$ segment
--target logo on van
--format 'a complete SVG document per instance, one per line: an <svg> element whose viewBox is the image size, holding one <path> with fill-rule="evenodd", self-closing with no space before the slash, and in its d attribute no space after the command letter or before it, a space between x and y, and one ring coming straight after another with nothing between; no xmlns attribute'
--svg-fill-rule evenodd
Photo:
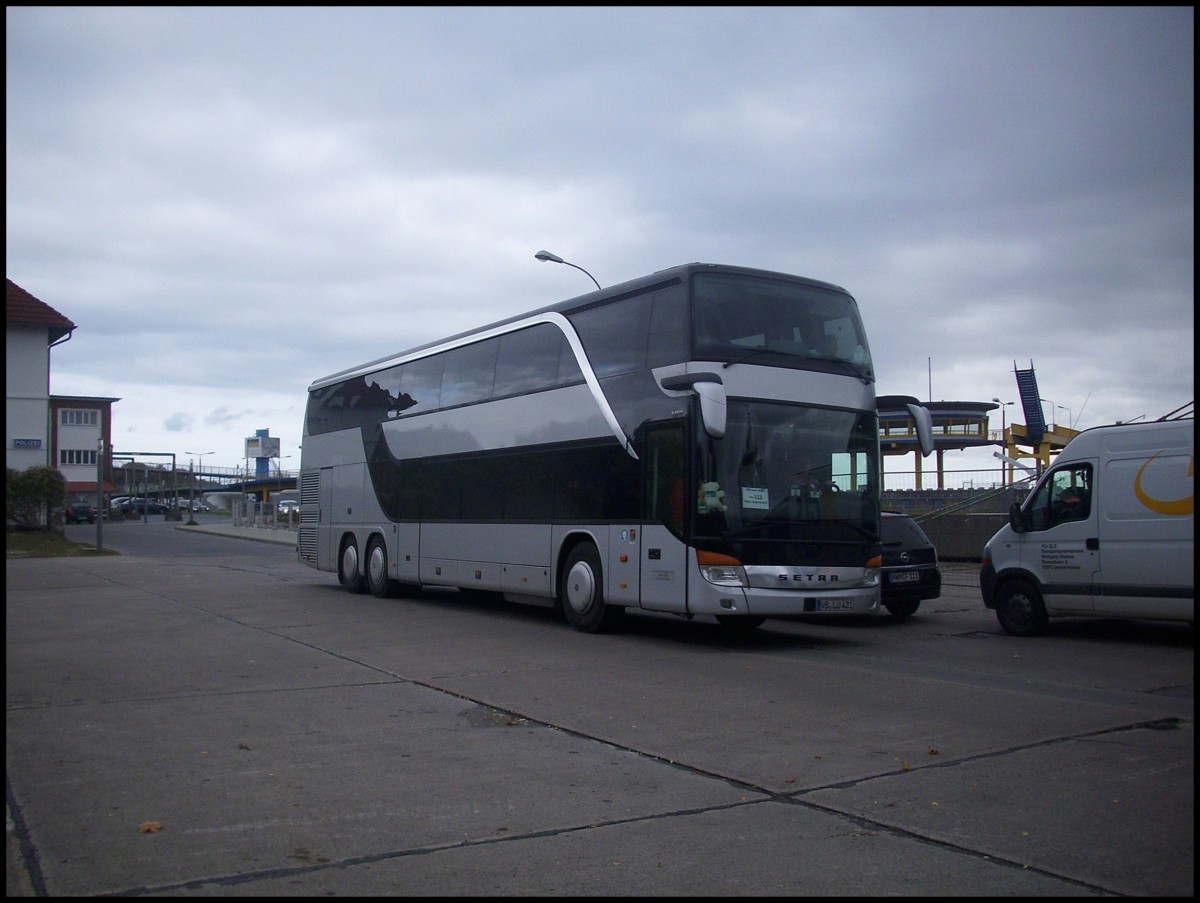
<svg viewBox="0 0 1200 903"><path fill-rule="evenodd" d="M1194 494L1177 500L1164 500L1155 498L1146 493L1142 487L1142 477L1145 471L1160 453L1155 453L1139 470L1135 478L1134 491L1139 502L1148 509L1156 513L1169 516L1190 516L1194 514ZM1194 478L1194 457L1188 461L1187 478Z"/></svg>

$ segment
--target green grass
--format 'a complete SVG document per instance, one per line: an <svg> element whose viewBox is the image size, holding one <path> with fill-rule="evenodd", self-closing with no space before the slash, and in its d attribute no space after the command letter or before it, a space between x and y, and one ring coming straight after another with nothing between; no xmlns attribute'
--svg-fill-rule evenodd
<svg viewBox="0 0 1200 903"><path fill-rule="evenodd" d="M94 557L99 555L108 556L120 554L108 548L98 552L94 544L78 543L67 540L62 534L53 530L35 530L7 529L6 534L6 558Z"/></svg>

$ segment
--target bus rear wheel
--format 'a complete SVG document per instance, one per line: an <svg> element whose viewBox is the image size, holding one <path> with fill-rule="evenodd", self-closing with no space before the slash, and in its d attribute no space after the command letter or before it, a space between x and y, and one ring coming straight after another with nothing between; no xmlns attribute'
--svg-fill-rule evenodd
<svg viewBox="0 0 1200 903"><path fill-rule="evenodd" d="M363 570L357 542L353 535L344 539L339 558L338 573L339 581L344 588L353 593L364 593L367 589L367 583Z"/></svg>
<svg viewBox="0 0 1200 903"><path fill-rule="evenodd" d="M610 606L605 602L602 567L599 555L594 545L589 542L583 542L574 547L566 559L560 582L559 599L565 619L570 626L579 631L590 633L598 633L609 629L621 613L621 608Z"/></svg>
<svg viewBox="0 0 1200 903"><path fill-rule="evenodd" d="M380 598L390 597L396 593L396 583L388 575L388 562L386 546L382 538L375 535L369 542L365 570L367 587L372 594Z"/></svg>

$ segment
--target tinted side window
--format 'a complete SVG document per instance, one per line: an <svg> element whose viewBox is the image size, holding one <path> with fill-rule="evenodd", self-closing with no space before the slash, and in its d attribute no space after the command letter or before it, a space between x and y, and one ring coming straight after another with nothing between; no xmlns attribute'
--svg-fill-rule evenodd
<svg viewBox="0 0 1200 903"><path fill-rule="evenodd" d="M404 365L400 382L401 397L407 395L411 400L410 413L423 413L435 410L439 407L443 367L445 355L435 355L428 358L408 362Z"/></svg>
<svg viewBox="0 0 1200 903"><path fill-rule="evenodd" d="M650 319L646 366L651 368L688 360L688 316L686 295L682 285L654 292Z"/></svg>
<svg viewBox="0 0 1200 903"><path fill-rule="evenodd" d="M457 348L446 353L440 400L441 408L485 400L491 397L495 372L498 342L493 339Z"/></svg>
<svg viewBox="0 0 1200 903"><path fill-rule="evenodd" d="M572 314L570 318L579 334L596 375L601 378L618 374L644 369L646 361L646 349L652 303L652 295L642 295Z"/></svg>
<svg viewBox="0 0 1200 903"><path fill-rule="evenodd" d="M537 326L500 336L498 340L498 350L493 396L500 397L554 387L559 382L560 354L564 345L564 337L559 329L549 324L542 324Z"/></svg>

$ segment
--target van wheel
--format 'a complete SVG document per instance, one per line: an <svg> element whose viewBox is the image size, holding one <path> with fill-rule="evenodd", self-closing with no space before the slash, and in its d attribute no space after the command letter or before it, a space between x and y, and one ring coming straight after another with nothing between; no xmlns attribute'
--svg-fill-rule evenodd
<svg viewBox="0 0 1200 903"><path fill-rule="evenodd" d="M352 593L364 593L367 589L367 582L363 572L357 543L354 537L350 536L344 540L339 558L338 578L342 586Z"/></svg>
<svg viewBox="0 0 1200 903"><path fill-rule="evenodd" d="M381 537L375 536L369 541L365 571L367 587L372 594L381 599L395 595L396 591L395 581L389 578L386 545Z"/></svg>
<svg viewBox="0 0 1200 903"><path fill-rule="evenodd" d="M564 566L560 582L559 601L566 621L573 629L589 633L599 633L609 629L622 612L620 608L607 605L605 601L602 568L599 555L594 545L589 542L584 542L575 546L569 554Z"/></svg>
<svg viewBox="0 0 1200 903"><path fill-rule="evenodd" d="M998 591L995 608L998 620L1004 630L1012 635L1026 637L1039 635L1047 629L1048 617L1042 598L1036 588L1029 580L1019 579L1006 582Z"/></svg>
<svg viewBox="0 0 1200 903"><path fill-rule="evenodd" d="M899 619L905 619L911 617L918 609L920 604L920 600L896 600L898 601L885 602L884 606L893 617Z"/></svg>

